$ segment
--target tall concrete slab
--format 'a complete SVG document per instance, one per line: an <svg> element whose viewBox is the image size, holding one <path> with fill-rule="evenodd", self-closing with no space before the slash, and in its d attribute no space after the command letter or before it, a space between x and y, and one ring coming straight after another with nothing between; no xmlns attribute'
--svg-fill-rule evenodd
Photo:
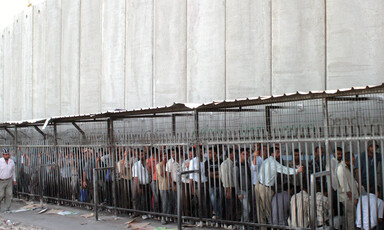
<svg viewBox="0 0 384 230"><path fill-rule="evenodd" d="M11 78L12 83L10 86L10 120L22 120L22 95L25 93L22 87L22 70L21 66L22 54L22 20L23 14L18 14L15 18L13 24L13 29L11 35L12 59L12 80Z"/></svg>
<svg viewBox="0 0 384 230"><path fill-rule="evenodd" d="M23 92L22 97L22 101L21 105L22 115L21 119L25 120L32 118L32 106L33 90L32 57L33 53L32 52L33 49L32 40L33 35L32 32L33 8L27 8L22 15L21 22L22 30L21 34L22 44L21 43L22 51L22 68L21 66L22 74L22 88L21 86Z"/></svg>
<svg viewBox="0 0 384 230"><path fill-rule="evenodd" d="M335 0L328 2L327 8L328 22L328 41L327 45L328 69L327 89L333 89L380 84L384 82L384 19L383 15L384 9L384 1L367 1L351 0L349 1Z"/></svg>
<svg viewBox="0 0 384 230"><path fill-rule="evenodd" d="M126 71L125 96L125 105L126 109L132 109L143 108L152 106L153 95L152 91L153 69L153 6L153 0L144 0L140 1L132 0L126 0L126 8L126 61L125 65Z"/></svg>
<svg viewBox="0 0 384 230"><path fill-rule="evenodd" d="M12 57L11 36L11 32L12 26L8 27L4 30L4 63L4 81L3 79L4 84L2 87L4 101L3 106L4 121L9 121L11 120L10 105L10 86L14 83L10 80L12 80Z"/></svg>
<svg viewBox="0 0 384 230"><path fill-rule="evenodd" d="M320 90L325 88L325 44L324 39L325 35L324 28L324 1L310 1L294 0L290 1L278 0L272 1L272 94L280 94L290 92L299 91Z"/></svg>
<svg viewBox="0 0 384 230"><path fill-rule="evenodd" d="M46 0L47 8L47 12L46 53L46 77L47 81L46 94L46 116L57 116L61 114L60 110L61 98L61 64L61 37L62 39L61 30L62 32L61 23L61 0Z"/></svg>
<svg viewBox="0 0 384 230"><path fill-rule="evenodd" d="M125 0L103 0L102 21L102 68L101 91L101 109L102 111L118 109L124 109L125 107L124 95L125 85L125 38L126 34L125 32L126 24L125 10L126 12Z"/></svg>
<svg viewBox="0 0 384 230"><path fill-rule="evenodd" d="M188 23L187 28L188 38L187 45L188 49L187 68L188 87L187 96L188 102L208 102L208 101L225 99L225 23L225 0L212 0L208 1L190 0L188 3Z"/></svg>
<svg viewBox="0 0 384 230"><path fill-rule="evenodd" d="M270 95L271 83L271 0L260 0L256 1L250 0L244 0L240 1L234 0L226 0L226 81L226 99L233 99L238 98L253 97L261 95Z"/></svg>
<svg viewBox="0 0 384 230"><path fill-rule="evenodd" d="M80 20L81 24L80 39L80 107L80 113L89 113L100 112L101 106L101 99L100 95L101 87L101 43L102 45L101 36L101 0L81 0L81 16Z"/></svg>
<svg viewBox="0 0 384 230"><path fill-rule="evenodd" d="M2 30L4 31L0 31L0 122L3 122L4 120L4 43L5 41L4 36L4 32L6 31Z"/></svg>
<svg viewBox="0 0 384 230"><path fill-rule="evenodd" d="M80 112L79 107L80 83L80 18L80 0L62 0L62 39L61 62L61 115L68 115L77 114Z"/></svg>
<svg viewBox="0 0 384 230"><path fill-rule="evenodd" d="M50 87L46 83L46 37L46 21L47 17L46 8L46 2L44 2L39 5L33 7L33 99L32 97L33 105L32 103L33 117L34 119L46 117L46 90L47 86Z"/></svg>
<svg viewBox="0 0 384 230"><path fill-rule="evenodd" d="M154 39L155 39L154 56L155 63L154 64L154 106L159 106L172 104L174 102L186 102L187 100L187 44L187 0L180 0L177 5L174 0L155 0Z"/></svg>

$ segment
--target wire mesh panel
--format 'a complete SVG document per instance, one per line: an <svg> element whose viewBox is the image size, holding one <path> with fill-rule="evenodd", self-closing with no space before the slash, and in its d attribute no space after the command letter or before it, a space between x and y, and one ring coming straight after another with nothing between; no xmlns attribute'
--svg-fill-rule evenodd
<svg viewBox="0 0 384 230"><path fill-rule="evenodd" d="M30 124L17 125L0 130L0 146L9 149L17 166L17 193L51 201L98 206L137 215L152 216L166 222L176 220L177 204L181 204L180 209L183 219L207 224L212 223L229 228L234 225L257 226L262 229L271 228L281 229L296 228L333 227L339 229L365 226L381 228L379 220L382 209L383 178L384 112L383 87L358 91L349 91L333 94L322 94L273 98L266 100L250 100L208 104L194 109L177 107L155 112L151 110L122 115L115 113L100 115L68 118L53 121L46 126ZM178 176L181 171L191 171L182 175L179 182ZM367 214L373 218L367 220L363 218Z"/></svg>

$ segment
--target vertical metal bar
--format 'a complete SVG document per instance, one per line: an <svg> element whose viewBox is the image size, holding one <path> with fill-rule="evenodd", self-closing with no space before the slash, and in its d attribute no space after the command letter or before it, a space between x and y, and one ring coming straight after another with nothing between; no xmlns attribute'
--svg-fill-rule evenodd
<svg viewBox="0 0 384 230"><path fill-rule="evenodd" d="M64 188L61 188L61 184L60 169L59 165L57 164L59 160L60 160L58 154L59 156L57 145L57 126L55 122L53 126L54 132L54 154L56 158L56 161L53 159L52 163L55 162L56 162L56 166L54 170L55 170L56 174L56 182L52 182L55 184L57 184L57 188L56 194L57 198L60 198L60 191ZM52 157L54 157L53 154ZM58 203L60 202L59 200Z"/></svg>
<svg viewBox="0 0 384 230"><path fill-rule="evenodd" d="M178 229L181 230L182 228L182 191L181 180L182 174L179 172L177 175L177 210L178 220L177 218Z"/></svg>
<svg viewBox="0 0 384 230"><path fill-rule="evenodd" d="M93 179L94 195L94 199L93 197L94 203L94 212L95 220L98 221L98 197L97 180L97 171L95 167L93 170Z"/></svg>
<svg viewBox="0 0 384 230"><path fill-rule="evenodd" d="M112 195L113 205L115 208L117 207L116 188L116 172L115 168L116 164L115 153L114 133L113 120L111 119L109 119L107 123L108 127L108 134L110 153L109 153L112 158L112 165L110 166L115 167L111 170L112 176ZM116 208L114 211L115 216L117 216L117 210Z"/></svg>
<svg viewBox="0 0 384 230"><path fill-rule="evenodd" d="M203 215L202 208L202 202L201 183L201 173L200 160L201 162L200 155L200 147L199 128L199 114L197 110L194 110L194 119L195 137L196 153L198 164L198 189L199 207L199 214L200 222L202 222L202 213Z"/></svg>
<svg viewBox="0 0 384 230"><path fill-rule="evenodd" d="M329 119L328 102L327 98L323 98L322 102L323 106L324 128L324 139L325 145L326 165L326 171L330 171L331 169L331 161L330 156L331 150L330 152L329 131ZM332 176L331 176L333 172L332 172L326 176L327 184L328 201L330 205L329 220L331 230L334 228L333 217L333 209L332 205L333 203L332 180Z"/></svg>
<svg viewBox="0 0 384 230"><path fill-rule="evenodd" d="M16 165L17 163L19 166L20 168L21 160L21 159L19 155L18 146L18 130L16 125L15 127L15 132L14 145L16 161ZM21 187L19 186L22 185L22 181L20 179L20 181L17 185L16 187L15 185L16 195L17 195L19 189L17 189ZM19 179L20 175L18 175L18 170L17 170L16 169L17 182ZM18 166L17 168L18 169Z"/></svg>
<svg viewBox="0 0 384 230"><path fill-rule="evenodd" d="M311 209L310 216L312 225L311 228L313 230L315 230L317 226L317 218L316 201L316 178L314 174L311 174L311 182L310 180L311 186L311 201L312 199L311 205Z"/></svg>

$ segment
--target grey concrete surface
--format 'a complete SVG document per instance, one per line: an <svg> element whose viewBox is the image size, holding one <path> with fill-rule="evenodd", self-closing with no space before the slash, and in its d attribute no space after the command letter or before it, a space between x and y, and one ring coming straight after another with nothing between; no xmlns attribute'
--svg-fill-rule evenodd
<svg viewBox="0 0 384 230"><path fill-rule="evenodd" d="M81 215L92 213L92 211L76 208L66 206L62 206L50 204L43 205L50 210L51 209L75 212L79 214L74 214L62 216L57 214L46 214L48 213L37 214L41 209L39 208L35 210L15 213L0 213L0 220L9 220L28 226L34 226L49 230L76 229L93 230L116 229L133 229L131 228L126 228L125 223L133 218L121 216L115 217L110 213L104 212L100 214L100 220L96 221L94 217L88 218L81 217ZM149 223L148 229L154 229L157 227L165 227L171 229L177 228L175 224L161 225L160 221L149 219L144 221L139 216L134 223ZM20 200L12 201L11 210L16 210L26 205L26 203Z"/></svg>
<svg viewBox="0 0 384 230"><path fill-rule="evenodd" d="M384 82L384 1L338 0L317 1L295 0L212 0L208 1L196 0L47 0L16 15L13 23L0 32L0 121L43 118L51 116L91 113L117 109L133 109L167 105L177 102L190 103L202 103L214 100L232 99L302 91L331 89L380 84Z"/></svg>

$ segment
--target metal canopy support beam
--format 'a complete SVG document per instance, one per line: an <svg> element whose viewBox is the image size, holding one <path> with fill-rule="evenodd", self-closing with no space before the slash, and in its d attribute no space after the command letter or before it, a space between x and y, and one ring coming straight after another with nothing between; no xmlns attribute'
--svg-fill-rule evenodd
<svg viewBox="0 0 384 230"><path fill-rule="evenodd" d="M74 127L81 133L82 137L81 143L82 142L84 145L86 141L86 137L85 133L75 122L71 122Z"/></svg>
<svg viewBox="0 0 384 230"><path fill-rule="evenodd" d="M84 136L85 136L85 132L74 122L72 122L72 125Z"/></svg>
<svg viewBox="0 0 384 230"><path fill-rule="evenodd" d="M35 130L41 134L44 138L45 139L46 138L46 134L42 131L40 130L38 126L34 126Z"/></svg>
<svg viewBox="0 0 384 230"><path fill-rule="evenodd" d="M15 136L8 128L4 127L5 131L11 136L12 136L13 139L15 139Z"/></svg>

